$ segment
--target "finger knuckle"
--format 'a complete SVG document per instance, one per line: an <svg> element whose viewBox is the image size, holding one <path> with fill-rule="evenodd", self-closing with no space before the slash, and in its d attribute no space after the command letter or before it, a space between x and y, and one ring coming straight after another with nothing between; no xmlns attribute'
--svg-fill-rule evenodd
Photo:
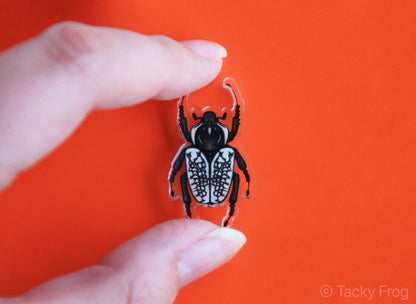
<svg viewBox="0 0 416 304"><path fill-rule="evenodd" d="M46 41L45 45L47 56L52 62L54 64L64 68L72 72L83 73L90 71L92 64L91 64L98 55L96 48L92 42L92 35L89 29L86 25L80 23L67 21L58 23L45 30L44 37Z"/></svg>

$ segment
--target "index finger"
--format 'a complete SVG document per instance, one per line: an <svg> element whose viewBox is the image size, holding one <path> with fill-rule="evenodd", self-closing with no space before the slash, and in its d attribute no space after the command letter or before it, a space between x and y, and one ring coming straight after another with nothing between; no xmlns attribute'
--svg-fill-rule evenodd
<svg viewBox="0 0 416 304"><path fill-rule="evenodd" d="M18 172L31 166L41 158L52 150L67 137L91 109L102 109L129 106L148 99L169 99L178 97L205 86L216 77L222 67L222 59L226 54L225 49L216 43L205 41L188 41L180 43L163 36L147 36L124 30L90 26L72 22L65 22L53 26L38 36L7 50L0 55L0 189L4 188Z"/></svg>

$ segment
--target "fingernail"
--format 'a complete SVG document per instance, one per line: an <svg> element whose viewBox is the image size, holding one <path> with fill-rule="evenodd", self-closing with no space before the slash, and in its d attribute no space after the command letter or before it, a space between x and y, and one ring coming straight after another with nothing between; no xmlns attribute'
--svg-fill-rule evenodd
<svg viewBox="0 0 416 304"><path fill-rule="evenodd" d="M236 230L228 228L220 228L208 234L183 252L178 263L178 269L180 278L183 286L210 272L216 268L230 260L240 249L246 243L246 237L240 232Z"/></svg>
<svg viewBox="0 0 416 304"><path fill-rule="evenodd" d="M208 41L200 40L189 40L187 41L182 41L181 43L188 48L192 50L201 56L209 59L218 60L227 56L227 52L225 48L222 46L216 43Z"/></svg>

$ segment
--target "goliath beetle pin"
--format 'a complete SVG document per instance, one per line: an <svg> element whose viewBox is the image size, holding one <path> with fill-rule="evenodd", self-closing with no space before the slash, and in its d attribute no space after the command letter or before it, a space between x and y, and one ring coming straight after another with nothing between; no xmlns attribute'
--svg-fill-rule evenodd
<svg viewBox="0 0 416 304"><path fill-rule="evenodd" d="M233 79L227 77L223 83L224 88L228 89L233 96L234 104L231 110L233 114L231 130L219 120L225 121L227 115L217 116L214 111L205 111L200 118L193 111L192 116L194 120L199 122L192 127L189 132L187 121L184 112L184 101L187 96L183 96L178 103L178 125L185 142L178 151L173 162L169 176L170 193L171 197L176 198L172 187L176 176L185 161L185 171L180 177L181 194L186 216L192 219L191 206L191 197L189 190L197 204L202 206L215 207L223 205L228 197L228 213L223 220L223 227L227 226L235 213L235 209L239 194L240 180L240 175L236 172L235 163L243 174L247 183L246 198L250 197L250 178L245 161L237 149L228 144L238 136L240 124L240 106L243 102L241 95Z"/></svg>

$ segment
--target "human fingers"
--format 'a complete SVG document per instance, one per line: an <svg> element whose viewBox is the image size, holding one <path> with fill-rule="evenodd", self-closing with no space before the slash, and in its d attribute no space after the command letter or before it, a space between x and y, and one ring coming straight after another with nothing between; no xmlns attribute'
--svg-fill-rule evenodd
<svg viewBox="0 0 416 304"><path fill-rule="evenodd" d="M67 137L91 109L102 109L129 106L148 99L169 99L181 96L204 86L215 78L222 66L222 59L226 54L225 49L215 43L204 41L188 41L180 43L163 36L147 36L124 30L90 26L73 22L64 22L52 26L38 36L9 49L0 54L0 189L4 188L18 172L29 167L54 148Z"/></svg>
<svg viewBox="0 0 416 304"><path fill-rule="evenodd" d="M19 298L0 301L1 304L8 304L14 301L21 303L126 303L172 303L180 288L202 276L228 261L238 252L246 240L241 232L227 228L221 228L207 221L181 219L163 223L124 244L106 256L99 265L93 266L49 282L34 289Z"/></svg>

